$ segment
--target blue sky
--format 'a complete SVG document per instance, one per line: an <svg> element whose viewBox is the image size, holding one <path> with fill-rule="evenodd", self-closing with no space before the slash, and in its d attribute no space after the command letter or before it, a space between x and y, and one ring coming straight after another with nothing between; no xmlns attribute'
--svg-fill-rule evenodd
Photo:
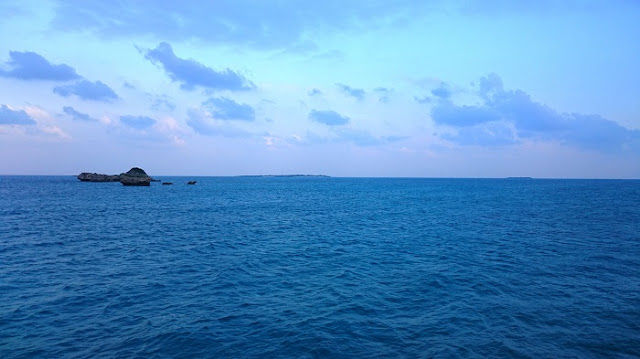
<svg viewBox="0 0 640 359"><path fill-rule="evenodd" d="M83 171L118 173L137 165L156 175L221 175L307 173L340 176L483 177L526 176L564 178L640 178L640 2L634 0L582 1L302 1L139 1L117 2L8 0L0 3L0 170L0 174L75 174Z"/></svg>

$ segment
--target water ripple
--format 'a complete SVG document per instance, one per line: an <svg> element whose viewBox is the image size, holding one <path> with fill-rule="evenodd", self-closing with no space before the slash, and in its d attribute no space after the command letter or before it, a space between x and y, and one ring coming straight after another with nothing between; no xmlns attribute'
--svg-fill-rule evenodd
<svg viewBox="0 0 640 359"><path fill-rule="evenodd" d="M0 318L0 358L162 358L166 357L333 358L441 357L445 358L640 357L640 181L617 181L273 178L199 178L197 186L126 188L117 184L87 184L68 177L0 177ZM166 178L178 184L185 180Z"/></svg>

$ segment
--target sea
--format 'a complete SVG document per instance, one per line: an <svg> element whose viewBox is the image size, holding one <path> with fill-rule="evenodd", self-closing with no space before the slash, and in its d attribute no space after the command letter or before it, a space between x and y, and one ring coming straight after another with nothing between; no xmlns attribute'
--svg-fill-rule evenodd
<svg viewBox="0 0 640 359"><path fill-rule="evenodd" d="M126 187L118 183L84 183L71 176L0 176L0 358L640 358L640 180L468 179L285 177L160 177L172 186Z"/></svg>

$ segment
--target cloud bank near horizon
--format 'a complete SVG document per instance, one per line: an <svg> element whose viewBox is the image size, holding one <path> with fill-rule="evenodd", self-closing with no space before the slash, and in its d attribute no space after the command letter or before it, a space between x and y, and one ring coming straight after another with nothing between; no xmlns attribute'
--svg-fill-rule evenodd
<svg viewBox="0 0 640 359"><path fill-rule="evenodd" d="M431 110L431 117L436 124L449 126L460 129L456 135L446 135L445 139L464 145L479 145L488 146L518 143L522 140L551 141L558 142L564 145L599 151L629 151L640 154L640 131L627 129L598 115L573 113L563 114L541 103L532 100L529 94L521 90L504 90L501 79L497 74L493 73L479 80L478 96L482 99L482 105L456 105L448 101L450 96L437 96L442 100Z"/></svg>

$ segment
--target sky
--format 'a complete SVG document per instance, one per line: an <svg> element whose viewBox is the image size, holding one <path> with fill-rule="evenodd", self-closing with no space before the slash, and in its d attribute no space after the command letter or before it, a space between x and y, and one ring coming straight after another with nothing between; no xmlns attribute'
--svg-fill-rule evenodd
<svg viewBox="0 0 640 359"><path fill-rule="evenodd" d="M352 177L489 177L524 176L551 178L640 178L640 2L635 0L439 1L260 0L171 1L2 0L0 8L0 175L68 175L82 172L121 173L136 165L153 175L319 174Z"/></svg>

